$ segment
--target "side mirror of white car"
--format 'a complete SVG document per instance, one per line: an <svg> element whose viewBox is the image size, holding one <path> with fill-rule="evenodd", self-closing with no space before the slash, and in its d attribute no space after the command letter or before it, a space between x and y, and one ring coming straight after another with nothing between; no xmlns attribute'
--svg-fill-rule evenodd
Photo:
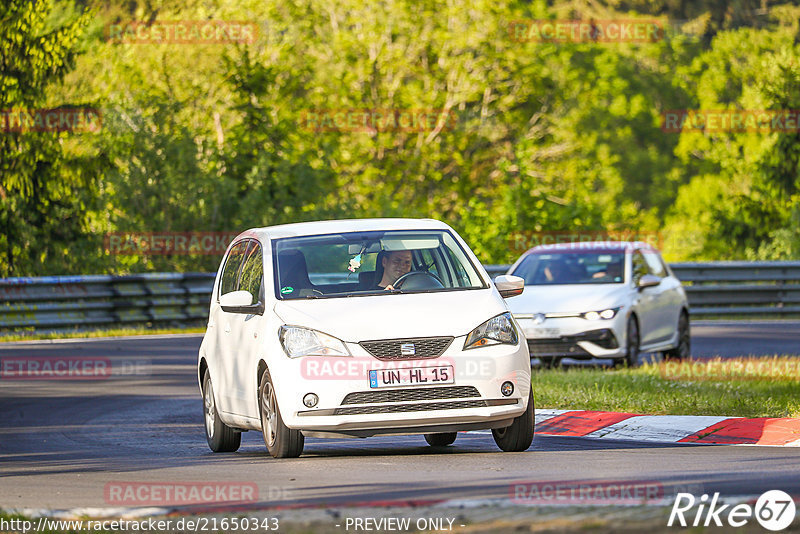
<svg viewBox="0 0 800 534"><path fill-rule="evenodd" d="M220 298L220 304L223 311L231 313L236 313L255 314L262 315L264 311L264 303L260 302L253 304L252 302L253 298L249 291L240 290L224 294Z"/></svg>
<svg viewBox="0 0 800 534"><path fill-rule="evenodd" d="M637 286L640 289L644 289L644 288L657 286L661 283L661 279L657 276L650 274L644 274L639 280Z"/></svg>
<svg viewBox="0 0 800 534"><path fill-rule="evenodd" d="M524 279L520 277L512 275L500 275L494 279L494 283L500 294L503 298L507 298L519 295L523 293L525 284Z"/></svg>

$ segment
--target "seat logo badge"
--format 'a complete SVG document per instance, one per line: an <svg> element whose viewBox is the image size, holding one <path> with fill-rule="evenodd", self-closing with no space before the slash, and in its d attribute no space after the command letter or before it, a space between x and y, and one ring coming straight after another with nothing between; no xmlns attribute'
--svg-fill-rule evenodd
<svg viewBox="0 0 800 534"><path fill-rule="evenodd" d="M403 343L400 348L401 354L401 355L406 356L412 356L416 354L415 349L415 345L412 343Z"/></svg>
<svg viewBox="0 0 800 534"><path fill-rule="evenodd" d="M545 314L541 313L537 313L533 315L533 320L534 324L543 324L546 318Z"/></svg>

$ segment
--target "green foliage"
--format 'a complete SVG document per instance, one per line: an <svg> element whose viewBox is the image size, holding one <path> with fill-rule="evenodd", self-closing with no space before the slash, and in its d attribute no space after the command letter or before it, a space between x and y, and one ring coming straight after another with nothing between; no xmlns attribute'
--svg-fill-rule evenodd
<svg viewBox="0 0 800 534"><path fill-rule="evenodd" d="M73 66L76 49L90 17L88 13L76 15L66 14L67 20L56 20L52 1L31 2L24 0L9 0L0 7L0 47L3 53L0 68L0 108L3 112L0 140L0 228L0 276L46 272L50 263L58 264L62 270L80 269L76 261L68 260L70 246L85 236L85 213L92 200L98 162L81 155L66 153L63 146L65 134L49 131L37 131L36 125L16 132L14 116L28 115L42 109L75 107L85 103L50 98L50 94Z"/></svg>
<svg viewBox="0 0 800 534"><path fill-rule="evenodd" d="M103 109L103 127L99 133L4 132L0 141L0 276L161 270L204 271L216 269L220 256L111 255L103 249L103 236L111 232L155 233L197 231L238 232L250 227L317 219L390 216L435 217L453 224L486 263L511 262L517 252L509 244L515 233L586 230L665 232L668 259L798 258L798 167L800 160L798 133L662 132L661 112L674 109L800 109L796 5L784 1L764 11L759 1L741 0L730 10L727 2L645 2L637 0L522 2L399 0L390 3L254 0L88 2L96 10L83 13L84 2L28 2L12 0L0 8L0 36L3 46L0 109L86 105ZM686 21L679 32L653 43L544 43L515 41L508 32L513 20L589 17ZM109 23L216 19L254 23L260 29L253 43L120 43L106 38ZM435 123L419 131L313 128L307 117L339 110L426 112Z"/></svg>
<svg viewBox="0 0 800 534"><path fill-rule="evenodd" d="M798 130L776 128L769 132L760 131L745 133L717 132L683 132L675 154L702 174L679 192L668 226L673 233L684 236L691 246L676 251L680 257L692 259L798 259L797 221L800 216ZM700 109L763 110L776 112L800 109L800 47L786 45L793 31L790 27L773 30L742 29L716 36L710 49L698 57L685 73L699 80L697 94Z"/></svg>

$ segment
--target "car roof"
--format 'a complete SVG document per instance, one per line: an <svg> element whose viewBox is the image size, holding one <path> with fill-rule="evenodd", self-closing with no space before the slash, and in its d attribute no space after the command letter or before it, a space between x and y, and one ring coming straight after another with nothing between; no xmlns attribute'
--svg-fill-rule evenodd
<svg viewBox="0 0 800 534"><path fill-rule="evenodd" d="M255 237L263 240L290 237L318 235L334 233L369 231L410 230L451 230L448 224L432 219L392 218L373 218L371 219L346 219L295 223L250 229L238 235L235 241L245 237Z"/></svg>
<svg viewBox="0 0 800 534"><path fill-rule="evenodd" d="M641 241L593 241L591 242L578 242L562 243L538 245L528 250L525 254L547 252L590 251L594 250L611 251L630 252L636 249L649 249L657 252L657 249L648 243Z"/></svg>

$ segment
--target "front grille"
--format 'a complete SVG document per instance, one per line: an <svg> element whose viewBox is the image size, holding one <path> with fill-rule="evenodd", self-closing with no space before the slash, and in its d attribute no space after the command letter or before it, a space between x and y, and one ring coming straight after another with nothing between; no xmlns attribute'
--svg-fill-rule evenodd
<svg viewBox="0 0 800 534"><path fill-rule="evenodd" d="M472 386L454 386L452 387L446 387L420 388L382 391L368 391L351 393L346 396L342 402L342 405L395 402L406 402L458 398L480 397L478 390Z"/></svg>
<svg viewBox="0 0 800 534"><path fill-rule="evenodd" d="M554 339L528 339L528 346L531 357L540 357L544 356L548 357L592 356L572 340L561 338Z"/></svg>
<svg viewBox="0 0 800 534"><path fill-rule="evenodd" d="M373 356L381 360L424 359L435 358L443 354L455 338L451 337L433 337L429 338L417 338L384 340L364 341L359 344ZM413 343L413 354L404 354L401 348L410 349Z"/></svg>
<svg viewBox="0 0 800 534"><path fill-rule="evenodd" d="M379 405L381 406L356 406L335 408L334 415L354 415L369 414L392 413L413 412L456 409L482 407L486 407L487 403L482 400L466 400L462 401L440 402L427 403L409 404Z"/></svg>

